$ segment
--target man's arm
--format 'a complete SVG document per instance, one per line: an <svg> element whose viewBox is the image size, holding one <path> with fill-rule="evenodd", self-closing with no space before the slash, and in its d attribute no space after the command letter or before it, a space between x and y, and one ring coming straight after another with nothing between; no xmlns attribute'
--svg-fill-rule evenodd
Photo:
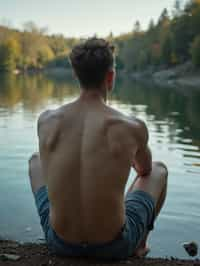
<svg viewBox="0 0 200 266"><path fill-rule="evenodd" d="M137 149L134 160L133 165L136 171L139 176L144 176L149 175L152 169L152 156L151 151L148 145L148 130L144 122L140 121L136 122L138 123L136 131L136 139L138 148Z"/></svg>
<svg viewBox="0 0 200 266"><path fill-rule="evenodd" d="M60 126L60 117L56 111L52 111L48 110L41 114L38 120L38 131L39 145L40 151L44 149L49 151L53 151L55 149L59 137L60 129L59 124ZM42 147L43 145L43 149Z"/></svg>

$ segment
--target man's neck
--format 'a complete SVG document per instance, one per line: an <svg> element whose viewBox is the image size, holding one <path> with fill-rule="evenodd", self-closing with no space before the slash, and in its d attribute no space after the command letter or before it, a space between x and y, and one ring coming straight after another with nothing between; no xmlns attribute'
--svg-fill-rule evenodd
<svg viewBox="0 0 200 266"><path fill-rule="evenodd" d="M102 89L81 89L81 93L80 97L81 99L92 100L98 100L102 102L106 103L107 99L107 94L106 90Z"/></svg>

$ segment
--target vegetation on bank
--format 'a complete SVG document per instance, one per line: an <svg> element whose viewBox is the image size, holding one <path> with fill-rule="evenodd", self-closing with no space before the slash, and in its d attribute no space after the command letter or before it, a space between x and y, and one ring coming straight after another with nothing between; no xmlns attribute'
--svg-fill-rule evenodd
<svg viewBox="0 0 200 266"><path fill-rule="evenodd" d="M78 40L74 38L66 38L62 35L51 35L51 36L46 33L46 30L38 27L32 22L27 22L24 26L24 30L22 31L17 30L9 28L4 26L0 26L0 71L11 71L15 69L21 70L25 71L29 69L39 69L47 66L51 66L55 67L59 66L63 67L67 67L69 63L66 59L66 56L69 52L72 47Z"/></svg>
<svg viewBox="0 0 200 266"><path fill-rule="evenodd" d="M157 23L151 20L147 31L142 31L139 20L136 22L133 31L131 33L117 37L115 40L119 49L118 62L119 66L128 71L138 70L139 71L151 68L154 70L166 68L181 64L187 61L192 61L195 66L200 67L200 0L189 0L183 7L180 0L175 2L171 16L166 8L165 8L159 18Z"/></svg>
<svg viewBox="0 0 200 266"><path fill-rule="evenodd" d="M117 48L117 67L122 70L129 71L139 71L149 69L156 70L171 67L188 61L192 61L195 67L200 67L200 0L188 0L183 7L180 0L176 0L171 15L169 13L167 9L164 9L157 22L151 20L147 31L142 30L139 21L135 23L133 31L116 37L111 34L107 37L114 42ZM38 69L46 67L68 67L69 63L67 59L68 54L74 44L78 43L81 39L70 38L66 38L62 35L48 35L45 29L38 28L33 22L29 22L24 25L24 30L20 31L3 26L0 26L0 71L10 71L17 69L24 71L31 69Z"/></svg>

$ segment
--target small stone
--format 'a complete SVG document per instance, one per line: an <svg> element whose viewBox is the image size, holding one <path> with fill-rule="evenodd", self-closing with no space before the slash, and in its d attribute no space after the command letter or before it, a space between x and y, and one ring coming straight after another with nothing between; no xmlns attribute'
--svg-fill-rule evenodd
<svg viewBox="0 0 200 266"><path fill-rule="evenodd" d="M8 247L11 248L15 248L19 247L19 243L12 242L8 244Z"/></svg>
<svg viewBox="0 0 200 266"><path fill-rule="evenodd" d="M0 260L5 261L7 260L16 261L20 259L20 256L11 254L0 254Z"/></svg>
<svg viewBox="0 0 200 266"><path fill-rule="evenodd" d="M188 255L192 257L197 256L198 252L198 244L196 242L192 241L193 242L189 242L183 243L183 246L186 251L188 254Z"/></svg>

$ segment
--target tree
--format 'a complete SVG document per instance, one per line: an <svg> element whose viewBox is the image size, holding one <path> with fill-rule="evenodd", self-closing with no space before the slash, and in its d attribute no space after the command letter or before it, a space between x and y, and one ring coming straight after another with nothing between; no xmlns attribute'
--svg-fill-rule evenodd
<svg viewBox="0 0 200 266"><path fill-rule="evenodd" d="M176 18L182 15L182 8L181 1L180 0L176 0L174 4L174 7L172 13L173 17Z"/></svg>
<svg viewBox="0 0 200 266"><path fill-rule="evenodd" d="M164 40L163 41L161 45L161 63L165 64L169 66L172 62L172 49L171 38L169 34L168 34Z"/></svg>
<svg viewBox="0 0 200 266"><path fill-rule="evenodd" d="M27 21L29 22L25 22L23 25L23 28L25 32L34 33L38 34L39 32L40 34L40 31L36 24L32 21Z"/></svg>
<svg viewBox="0 0 200 266"><path fill-rule="evenodd" d="M200 67L200 35L196 37L193 42L191 48L192 61L195 66Z"/></svg>
<svg viewBox="0 0 200 266"><path fill-rule="evenodd" d="M134 35L139 35L141 32L141 25L139 20L137 20L134 25L133 31Z"/></svg>
<svg viewBox="0 0 200 266"><path fill-rule="evenodd" d="M147 67L148 61L148 56L147 51L141 50L139 53L139 54L137 62L137 68L138 70L142 70L146 68L144 67Z"/></svg>
<svg viewBox="0 0 200 266"><path fill-rule="evenodd" d="M15 43L10 40L5 42L0 45L0 71L3 72L10 72L14 70L16 66L16 56Z"/></svg>
<svg viewBox="0 0 200 266"><path fill-rule="evenodd" d="M172 40L172 44L173 50L176 54L180 62L183 62L187 60L190 56L190 55L189 51L192 39L193 39L192 36L190 25L191 18L185 14L177 19L174 19L171 24Z"/></svg>
<svg viewBox="0 0 200 266"><path fill-rule="evenodd" d="M155 24L153 19L151 19L148 27L148 31L153 31L155 27Z"/></svg>
<svg viewBox="0 0 200 266"><path fill-rule="evenodd" d="M54 56L53 52L49 46L41 46L39 50L38 49L37 58L38 67L40 67L40 68L44 66L47 63L54 58Z"/></svg>
<svg viewBox="0 0 200 266"><path fill-rule="evenodd" d="M56 56L60 56L64 54L65 53L69 53L69 47L67 42L63 35L54 35L50 38L49 39L49 44L55 55Z"/></svg>
<svg viewBox="0 0 200 266"><path fill-rule="evenodd" d="M160 26L165 27L169 25L170 21L170 19L167 8L165 8L162 12L159 18L158 22L158 26Z"/></svg>

